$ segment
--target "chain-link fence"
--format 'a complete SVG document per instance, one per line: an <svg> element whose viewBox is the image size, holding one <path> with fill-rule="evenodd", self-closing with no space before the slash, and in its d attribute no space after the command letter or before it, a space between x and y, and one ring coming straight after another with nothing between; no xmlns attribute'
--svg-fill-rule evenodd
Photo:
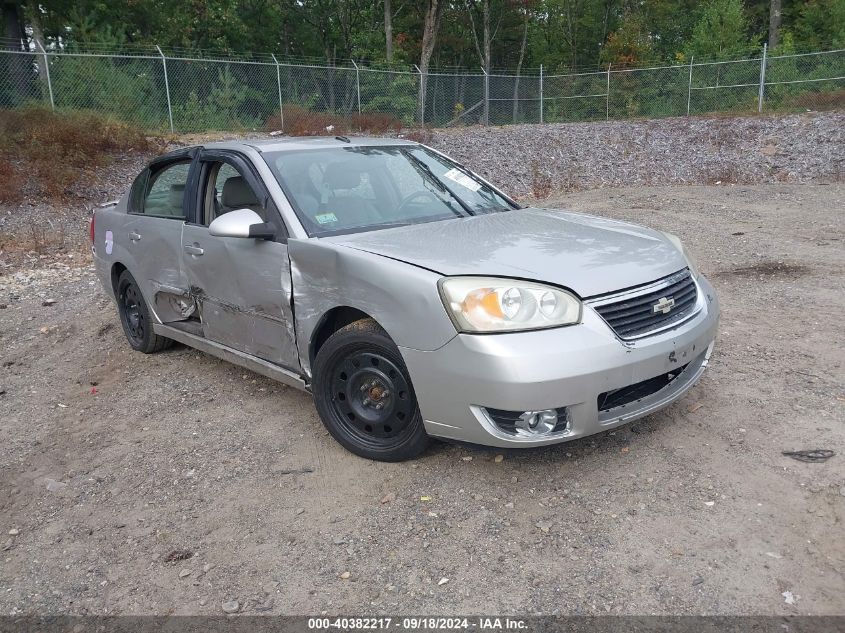
<svg viewBox="0 0 845 633"><path fill-rule="evenodd" d="M215 59L167 55L157 49L147 54L72 53L40 49L36 51L0 50L0 107L15 107L32 103L46 104L58 110L80 109L97 111L151 129L178 132L264 130L300 134L340 130L482 124L495 125L693 115L713 112L798 111L845 107L845 50L771 56L763 48L757 57L724 61L702 61L648 68L616 68L584 73L545 73L542 68L521 73L450 72L432 71L423 76L417 69L407 71L370 68L352 62L347 66L325 66L280 62L273 56L261 59Z"/></svg>

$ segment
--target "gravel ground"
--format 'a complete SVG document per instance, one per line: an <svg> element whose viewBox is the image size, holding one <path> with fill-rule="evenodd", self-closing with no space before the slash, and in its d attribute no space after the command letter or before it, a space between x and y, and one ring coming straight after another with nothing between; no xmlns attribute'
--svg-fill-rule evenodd
<svg viewBox="0 0 845 633"><path fill-rule="evenodd" d="M432 142L434 147L464 162L473 169L517 196L539 195L544 198L549 191L590 189L605 186L842 181L845 177L845 112L785 116L668 118L659 120L458 128L436 132Z"/></svg>
<svg viewBox="0 0 845 633"><path fill-rule="evenodd" d="M153 156L141 153L134 153L114 158L113 162L101 170L93 185L78 185L68 192L64 200L49 202L27 196L21 204L14 205L0 204L0 275L20 267L29 267L48 264L58 259L83 261L88 259L87 223L91 210L98 204L120 198L144 166Z"/></svg>
<svg viewBox="0 0 845 633"><path fill-rule="evenodd" d="M845 613L845 454L845 332L841 326L845 292L845 186L777 184L768 186L642 187L580 192L550 200L549 204L635 221L682 236L721 296L724 317L714 358L702 381L681 401L657 414L611 432L551 448L501 453L437 442L420 460L401 464L372 463L347 454L324 432L308 396L182 346L150 357L132 352L123 338L115 311L89 270L53 258L0 277L0 557L0 613L143 614L221 614L224 606L245 613L424 613L837 614ZM805 464L780 455L782 450L831 447L839 454L825 463ZM796 125L813 127L820 120L796 117Z"/></svg>

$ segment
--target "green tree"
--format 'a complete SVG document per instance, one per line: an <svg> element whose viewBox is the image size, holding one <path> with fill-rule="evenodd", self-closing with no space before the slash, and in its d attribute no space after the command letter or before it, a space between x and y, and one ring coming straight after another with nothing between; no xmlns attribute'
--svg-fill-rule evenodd
<svg viewBox="0 0 845 633"><path fill-rule="evenodd" d="M758 43L759 36L748 38L748 22L741 0L709 0L703 8L693 30L686 49L688 53L703 59L727 59L731 57L741 56Z"/></svg>
<svg viewBox="0 0 845 633"><path fill-rule="evenodd" d="M806 50L820 50L845 47L845 0L810 0L802 4L794 24L791 30L797 47Z"/></svg>

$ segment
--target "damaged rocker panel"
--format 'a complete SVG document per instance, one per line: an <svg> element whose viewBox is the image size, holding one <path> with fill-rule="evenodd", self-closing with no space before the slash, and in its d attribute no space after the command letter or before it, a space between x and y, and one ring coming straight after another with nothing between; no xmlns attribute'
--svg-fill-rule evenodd
<svg viewBox="0 0 845 633"><path fill-rule="evenodd" d="M153 328L156 334L169 338L231 363L238 365L289 386L305 391L309 390L304 380L296 374L268 361L196 335L164 324L154 324Z"/></svg>

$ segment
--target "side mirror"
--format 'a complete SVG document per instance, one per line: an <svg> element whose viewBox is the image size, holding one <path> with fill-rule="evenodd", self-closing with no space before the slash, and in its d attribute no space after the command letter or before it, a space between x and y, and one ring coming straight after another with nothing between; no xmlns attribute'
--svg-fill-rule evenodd
<svg viewBox="0 0 845 633"><path fill-rule="evenodd" d="M240 238L271 239L275 238L275 231L271 225L264 223L259 215L250 209L245 208L228 212L214 219L209 226L209 233L214 236Z"/></svg>

